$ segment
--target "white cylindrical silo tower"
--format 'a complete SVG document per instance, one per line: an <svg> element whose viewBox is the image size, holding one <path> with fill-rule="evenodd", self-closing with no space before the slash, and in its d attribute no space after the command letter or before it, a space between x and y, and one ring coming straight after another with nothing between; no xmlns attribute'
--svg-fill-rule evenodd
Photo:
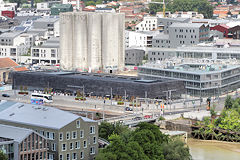
<svg viewBox="0 0 240 160"><path fill-rule="evenodd" d="M73 21L74 22L73 29L73 44L72 42L73 48L73 55L72 59L73 63L73 69L82 70L86 70L88 67L88 59L87 55L88 47L87 42L88 38L87 31L88 31L87 26L87 14L80 12L74 12Z"/></svg>
<svg viewBox="0 0 240 160"><path fill-rule="evenodd" d="M72 48L73 38L73 34L72 30L73 24L72 17L72 13L63 13L65 14L60 14L60 36L60 65L63 70L72 70L72 56L73 52Z"/></svg>
<svg viewBox="0 0 240 160"><path fill-rule="evenodd" d="M93 71L97 71L102 68L101 67L102 62L101 59L101 43L102 39L101 32L101 14L92 13L88 13L88 22L87 26L88 30L88 66L89 70Z"/></svg>

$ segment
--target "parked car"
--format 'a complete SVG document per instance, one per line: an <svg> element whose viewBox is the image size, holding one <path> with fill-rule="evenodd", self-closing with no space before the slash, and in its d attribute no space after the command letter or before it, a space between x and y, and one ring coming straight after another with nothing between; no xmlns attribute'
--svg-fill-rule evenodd
<svg viewBox="0 0 240 160"><path fill-rule="evenodd" d="M133 111L133 109L129 107L126 107L125 110L128 111Z"/></svg>
<svg viewBox="0 0 240 160"><path fill-rule="evenodd" d="M7 94L2 94L2 97L11 97Z"/></svg>
<svg viewBox="0 0 240 160"><path fill-rule="evenodd" d="M152 115L145 115L144 118L147 119L152 118Z"/></svg>

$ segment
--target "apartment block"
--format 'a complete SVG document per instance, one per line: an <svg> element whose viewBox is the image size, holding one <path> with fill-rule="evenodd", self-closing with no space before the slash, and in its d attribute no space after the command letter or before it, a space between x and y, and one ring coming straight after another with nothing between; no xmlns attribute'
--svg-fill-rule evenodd
<svg viewBox="0 0 240 160"><path fill-rule="evenodd" d="M198 23L200 24L194 23L174 23L169 27L170 35L169 33L169 38L171 41L171 47L174 47L184 45L190 45L197 44L199 43L208 41L209 37L209 26L204 24Z"/></svg>
<svg viewBox="0 0 240 160"><path fill-rule="evenodd" d="M136 25L136 31L148 31L157 30L158 28L158 19L157 17L153 17L148 16L146 17L145 18L144 16L143 21Z"/></svg>
<svg viewBox="0 0 240 160"><path fill-rule="evenodd" d="M55 37L53 37L49 39L41 45L32 47L31 50L31 56L32 64L42 63L51 64L51 65L60 63L59 50L59 38Z"/></svg>
<svg viewBox="0 0 240 160"><path fill-rule="evenodd" d="M173 24L174 23L188 23L190 22L190 18L159 18L158 21L158 27L162 29L163 31L164 29L164 34L168 34L170 33L169 28L169 26Z"/></svg>

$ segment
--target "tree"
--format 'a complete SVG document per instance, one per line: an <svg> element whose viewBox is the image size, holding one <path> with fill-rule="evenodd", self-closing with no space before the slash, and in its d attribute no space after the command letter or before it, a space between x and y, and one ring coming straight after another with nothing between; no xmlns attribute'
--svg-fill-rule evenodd
<svg viewBox="0 0 240 160"><path fill-rule="evenodd" d="M8 159L7 155L4 154L2 150L0 150L0 160L8 160Z"/></svg>
<svg viewBox="0 0 240 160"><path fill-rule="evenodd" d="M89 1L85 2L86 7L87 6L94 5L95 7L96 3L93 1Z"/></svg>
<svg viewBox="0 0 240 160"><path fill-rule="evenodd" d="M225 100L224 106L227 110L228 109L232 108L233 104L233 98L232 100L231 96L228 95Z"/></svg>
<svg viewBox="0 0 240 160"><path fill-rule="evenodd" d="M163 151L165 160L190 160L191 158L191 156L189 152L189 148L186 146L185 145L181 140L177 139L175 140L171 140L170 142L166 143L163 144Z"/></svg>
<svg viewBox="0 0 240 160"><path fill-rule="evenodd" d="M100 137L107 137L111 144L105 148L101 150L95 160L162 160L166 159L165 155L169 159L174 156L180 159L186 160L190 159L190 154L188 148L180 143L176 145L165 135L161 133L157 125L146 123L140 123L134 131L124 127L120 124L115 125L107 123L108 122L103 122L99 128L99 133ZM163 149L163 145L171 147L174 151L165 150ZM175 156L174 152L177 152ZM172 154L171 156L167 154Z"/></svg>
<svg viewBox="0 0 240 160"><path fill-rule="evenodd" d="M185 11L183 12L192 11L196 11L199 13L203 14L205 18L211 18L213 14L213 8L210 3L206 0L175 0L171 2L170 1L168 2L165 1L166 6L166 10L171 12L174 13L177 11ZM163 11L163 5L159 4L150 4L149 6L150 14L156 14L156 12Z"/></svg>

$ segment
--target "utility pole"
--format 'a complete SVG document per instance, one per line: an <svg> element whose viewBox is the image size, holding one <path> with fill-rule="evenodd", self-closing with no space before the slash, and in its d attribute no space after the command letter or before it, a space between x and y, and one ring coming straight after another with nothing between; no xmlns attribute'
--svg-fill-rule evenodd
<svg viewBox="0 0 240 160"><path fill-rule="evenodd" d="M218 103L219 105L220 96L220 92L219 83L218 85Z"/></svg>
<svg viewBox="0 0 240 160"><path fill-rule="evenodd" d="M113 99L112 92L112 86L111 89L111 106L112 104L112 97Z"/></svg>
<svg viewBox="0 0 240 160"><path fill-rule="evenodd" d="M103 111L103 122L105 118L105 100L104 98Z"/></svg>
<svg viewBox="0 0 240 160"><path fill-rule="evenodd" d="M126 108L126 89L125 91L125 95L124 99L125 97L125 103L124 101L125 107L124 111Z"/></svg>
<svg viewBox="0 0 240 160"><path fill-rule="evenodd" d="M200 109L201 107L202 102L202 98L201 89L202 89L201 82L200 83Z"/></svg>
<svg viewBox="0 0 240 160"><path fill-rule="evenodd" d="M167 90L169 91L164 91L162 92L166 92L167 98L167 104L169 101L170 98L170 111L171 109L171 98L172 92L177 91L175 90ZM168 94L169 92L169 96L168 98Z"/></svg>

